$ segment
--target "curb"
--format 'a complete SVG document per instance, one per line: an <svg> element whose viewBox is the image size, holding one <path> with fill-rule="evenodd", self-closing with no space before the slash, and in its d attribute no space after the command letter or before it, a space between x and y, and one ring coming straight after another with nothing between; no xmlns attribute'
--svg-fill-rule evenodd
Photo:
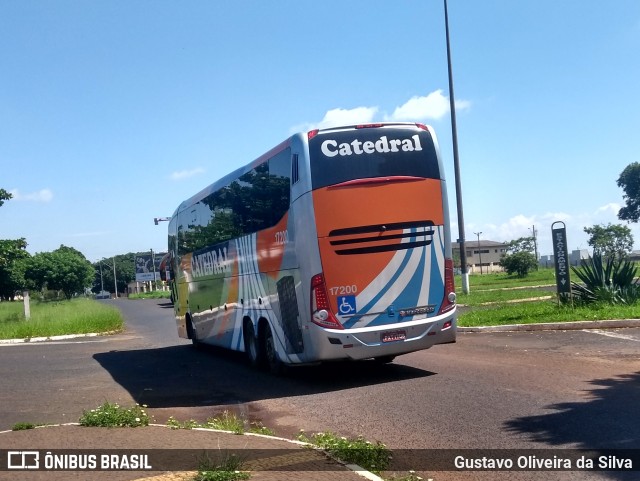
<svg viewBox="0 0 640 481"><path fill-rule="evenodd" d="M569 330L602 329L627 328L640 327L640 319L625 319L623 320L604 320L586 321L564 322L537 323L533 324L522 324L491 326L467 327L457 327L458 332L476 333L489 332L511 332L534 331L542 331L559 330L564 331Z"/></svg>
<svg viewBox="0 0 640 481"><path fill-rule="evenodd" d="M64 335L40 337L8 339L0 339L0 345L28 344L33 343L51 341L61 341L73 339L89 337L89 338L94 337L106 336L119 333L121 331L108 331L110 332L96 333L78 334Z"/></svg>

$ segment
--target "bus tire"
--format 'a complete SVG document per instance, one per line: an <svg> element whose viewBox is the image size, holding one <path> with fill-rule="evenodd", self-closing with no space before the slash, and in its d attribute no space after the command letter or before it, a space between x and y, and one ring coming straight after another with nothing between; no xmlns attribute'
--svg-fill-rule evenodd
<svg viewBox="0 0 640 481"><path fill-rule="evenodd" d="M190 316L187 316L186 321L187 333L189 340L190 338L194 347L198 348L200 347L200 343L197 338L197 332L195 328L195 326Z"/></svg>
<svg viewBox="0 0 640 481"><path fill-rule="evenodd" d="M268 322L265 322L262 339L266 363L270 372L274 374L282 374L284 366L281 360L279 359L275 345L275 339Z"/></svg>
<svg viewBox="0 0 640 481"><path fill-rule="evenodd" d="M256 367L260 365L262 356L261 357L260 347L258 340L255 334L255 330L251 321L246 319L244 323L243 333L245 349L248 361L251 366Z"/></svg>

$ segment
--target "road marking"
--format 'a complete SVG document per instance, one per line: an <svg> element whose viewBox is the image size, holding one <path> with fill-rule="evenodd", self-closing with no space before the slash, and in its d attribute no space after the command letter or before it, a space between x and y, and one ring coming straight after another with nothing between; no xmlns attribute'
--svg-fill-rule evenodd
<svg viewBox="0 0 640 481"><path fill-rule="evenodd" d="M631 341L640 342L640 340L632 336L603 330L593 329L588 330L583 330L583 332L586 332L614 338L622 339Z"/></svg>

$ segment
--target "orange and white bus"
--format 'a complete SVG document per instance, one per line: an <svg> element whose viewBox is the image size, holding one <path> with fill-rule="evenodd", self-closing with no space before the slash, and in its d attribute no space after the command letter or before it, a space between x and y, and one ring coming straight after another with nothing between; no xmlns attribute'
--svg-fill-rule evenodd
<svg viewBox="0 0 640 481"><path fill-rule="evenodd" d="M194 341L246 352L251 363L277 370L283 365L299 365L340 359L392 361L395 356L456 341L456 302L446 185L436 137L431 128L420 124L386 123L324 129L294 135L262 156L206 188L179 206L169 222L169 249L171 254L174 306L179 335Z"/></svg>

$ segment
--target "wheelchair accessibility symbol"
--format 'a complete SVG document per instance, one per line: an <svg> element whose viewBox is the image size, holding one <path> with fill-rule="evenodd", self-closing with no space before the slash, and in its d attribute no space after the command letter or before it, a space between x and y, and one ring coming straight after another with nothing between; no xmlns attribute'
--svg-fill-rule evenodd
<svg viewBox="0 0 640 481"><path fill-rule="evenodd" d="M347 315L356 313L356 296L338 296L337 301L339 313L341 315Z"/></svg>

